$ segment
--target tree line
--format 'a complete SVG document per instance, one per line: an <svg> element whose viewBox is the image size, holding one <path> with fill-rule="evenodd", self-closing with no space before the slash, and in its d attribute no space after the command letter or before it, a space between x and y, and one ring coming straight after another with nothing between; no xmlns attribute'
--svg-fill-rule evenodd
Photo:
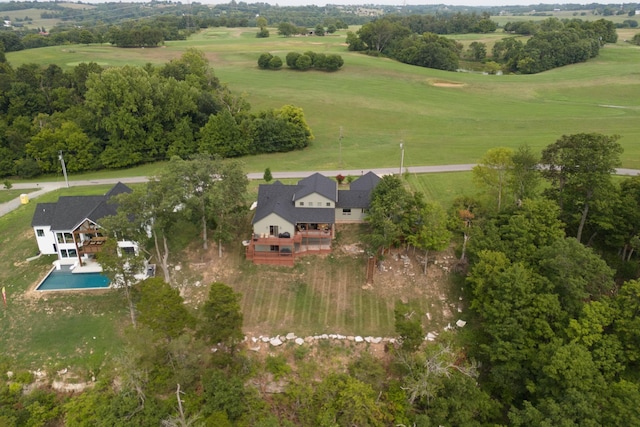
<svg viewBox="0 0 640 427"><path fill-rule="evenodd" d="M122 47L152 47L169 40L183 40L196 31L202 28L219 27L264 27L260 24L261 18L270 22L297 23L289 24L295 28L302 27L305 34L307 25L329 32L355 24L366 23L370 18L357 16L334 7L273 7L267 3L249 4L244 3L209 6L201 4L190 4L155 2L150 5L142 5L134 3L122 4L117 7L107 4L97 4L91 9L69 8L57 3L39 5L36 9L46 9L40 18L45 19L59 19L63 21L50 29L8 29L0 28L0 39L4 44L6 52L49 46L68 44L110 43ZM5 6L6 10L17 10L34 8L33 2L12 2ZM262 36L268 36L268 31Z"/></svg>
<svg viewBox="0 0 640 427"><path fill-rule="evenodd" d="M639 282L638 255L631 255L640 248L640 237L636 217L640 202L640 178L627 178L616 185L611 178L622 151L615 135L575 134L563 136L545 148L539 158L524 146L515 152L506 148L496 148L487 152L473 172L474 178L488 196L484 201L467 198L457 201L453 211L469 249L469 266L464 285L475 327L468 343L468 355L481 362L480 379L482 386L501 405L502 419L510 425L602 425L633 424L640 422L637 411L632 409L640 399L640 384L637 378L637 333L630 329L635 320ZM547 180L544 191L540 194L538 182ZM538 162L548 166L538 170Z"/></svg>
<svg viewBox="0 0 640 427"><path fill-rule="evenodd" d="M41 173L58 173L60 169L58 154L63 151L69 172L109 168L119 168L166 159L176 156L184 158L197 153L235 157L251 154L289 151L306 147L313 138L301 108L292 106L252 113L248 102L218 81L202 52L191 50L162 66L104 68L94 63L83 63L66 72L56 65L44 67L27 63L14 69L6 62L0 64L3 89L0 99L0 127L3 131L0 137L0 176L35 176Z"/></svg>
<svg viewBox="0 0 640 427"><path fill-rule="evenodd" d="M607 43L614 43L618 40L614 23L603 19L595 21L583 21L578 19L564 20L550 18L537 24L528 22L518 23L507 23L504 30L522 34L532 34L531 38L525 43L516 38L508 38L495 43L493 50L493 60L501 64L506 71L532 74L575 63L586 61L597 56L601 47Z"/></svg>
<svg viewBox="0 0 640 427"><path fill-rule="evenodd" d="M462 51L462 45L438 34L465 33L483 33L496 31L497 25L490 20L488 14L481 15L456 13L439 15L384 16L364 25L356 32L348 32L346 42L350 51L361 51L376 55L384 55L408 64L431 68L453 71L457 69Z"/></svg>

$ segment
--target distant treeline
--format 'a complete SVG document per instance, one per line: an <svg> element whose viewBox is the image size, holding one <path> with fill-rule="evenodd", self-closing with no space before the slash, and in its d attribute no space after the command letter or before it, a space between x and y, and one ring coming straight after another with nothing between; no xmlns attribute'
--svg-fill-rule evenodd
<svg viewBox="0 0 640 427"><path fill-rule="evenodd" d="M356 33L348 32L346 40L349 50L366 52L370 54L387 56L408 64L451 71L456 70L463 52L462 45L450 39L436 34L440 34L496 31L496 25L487 16L454 14L448 18L442 17L384 17L363 25ZM615 43L617 39L616 27L613 22L602 19L595 21L585 21L577 19L561 20L550 18L538 23L508 23L504 30L534 35L525 43L516 38L508 38L495 43L491 59L499 64L505 72L512 72L528 74L535 73L566 65L585 61L598 55L600 47L606 43ZM485 45L474 41L478 51L487 49ZM486 60L484 54L474 55L476 60Z"/></svg>
<svg viewBox="0 0 640 427"><path fill-rule="evenodd" d="M497 30L497 24L489 19L487 14L467 14L458 13L449 15L435 16L427 15L417 16L387 16L373 21L362 26L356 33L348 32L347 39L348 48L352 51L365 51L371 54L387 56L408 64L451 71L457 70L462 50L462 46L454 41L438 34L488 33Z"/></svg>
<svg viewBox="0 0 640 427"><path fill-rule="evenodd" d="M313 138L301 108L288 105L282 108L252 113L248 102L241 96L234 94L215 77L202 53L196 50L189 50L181 57L162 66L126 67L105 69L94 63L83 63L66 72L56 65L44 67L34 64L26 64L13 69L6 61L0 63L0 176L30 177L43 173L60 172L58 153L63 151L68 170L73 172L106 168L119 168L167 159L176 155L184 158L197 153L217 154L223 157L235 157L251 154L289 151L306 147Z"/></svg>
<svg viewBox="0 0 640 427"><path fill-rule="evenodd" d="M493 60L502 64L505 70L511 72L518 72L527 74L536 73L574 63L583 62L598 55L600 47L607 43L614 43L618 40L615 24L610 21L602 19L595 21L583 21L578 19L564 20L550 18L536 24L532 27L506 24L505 29L509 28L512 32L525 31L533 36L525 43L515 38L508 38L495 43L493 50Z"/></svg>

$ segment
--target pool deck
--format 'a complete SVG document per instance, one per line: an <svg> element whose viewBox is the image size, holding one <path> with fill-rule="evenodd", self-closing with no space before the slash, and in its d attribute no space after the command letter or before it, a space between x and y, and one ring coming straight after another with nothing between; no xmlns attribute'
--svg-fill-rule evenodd
<svg viewBox="0 0 640 427"><path fill-rule="evenodd" d="M72 269L72 273L76 274L79 273L79 274L86 273L99 273L103 272L101 265L94 261L89 261L84 263L84 265L79 265L75 267Z"/></svg>

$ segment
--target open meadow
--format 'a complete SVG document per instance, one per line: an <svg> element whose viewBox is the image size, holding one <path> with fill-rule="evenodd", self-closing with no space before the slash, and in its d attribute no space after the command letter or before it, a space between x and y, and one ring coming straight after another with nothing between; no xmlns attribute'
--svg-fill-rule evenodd
<svg viewBox="0 0 640 427"><path fill-rule="evenodd" d="M625 152L622 157L624 167L640 168L640 107L636 101L640 96L640 81L637 66L640 56L640 48L621 41L614 45L607 45L596 59L534 75L489 75L447 72L402 64L388 59L372 57L347 51L344 31L325 37L279 37L272 27L270 38L258 39L253 28L211 28L203 30L186 41L168 42L165 46L153 49L120 49L105 45L60 46L9 53L6 57L14 67L24 63L55 63L67 68L84 61L93 61L106 66L163 64L192 47L204 51L216 75L236 93L245 95L255 111L290 104L301 106L316 138L309 148L298 152L245 157L248 171L258 172L269 166L274 171L289 170L359 169L397 165L400 156L399 143L404 142L406 149L405 166L472 163L491 147L504 146L513 148L525 143L538 151L564 134L591 132L620 135ZM260 70L257 66L258 56L266 51L284 58L289 51L309 51L341 54L346 64L337 72L297 72L285 68L278 71ZM465 43L470 43L469 35L459 37ZM633 33L625 29L625 39ZM342 129L341 149L339 138Z"/></svg>

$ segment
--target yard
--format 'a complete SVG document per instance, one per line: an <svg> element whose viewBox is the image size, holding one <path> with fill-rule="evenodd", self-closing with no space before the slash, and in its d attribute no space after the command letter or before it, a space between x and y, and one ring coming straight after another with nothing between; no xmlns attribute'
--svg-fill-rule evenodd
<svg viewBox="0 0 640 427"><path fill-rule="evenodd" d="M241 244L232 245L220 260L214 244L206 254L194 248L197 242L181 255L181 270L175 272L182 280L186 302L195 312L207 297L208 283L222 281L241 293L245 333L250 336L275 336L293 332L297 335L332 334L390 337L394 336L394 304L403 300L422 319L427 331L440 332L446 324L457 320L458 294L449 295L451 283L445 269L454 260L451 252L439 254L438 264L430 264L428 276L423 275L419 257L410 252L403 260L404 250L386 257L372 284L365 283L366 260L357 243L363 230L357 225L344 225L339 228L332 255L304 257L294 268L255 266L245 260ZM35 206L34 201L0 218L0 280L7 291L8 305L2 308L0 336L4 359L13 366L54 373L67 367L73 369L79 381L85 381L98 373L111 356L119 352L122 345L122 334L128 323L124 297L114 290L39 293L32 290L49 269L53 258L46 255L30 263L25 260L36 253L36 247L30 223ZM39 201L54 201L61 195L104 193L109 186L62 189L42 197Z"/></svg>

